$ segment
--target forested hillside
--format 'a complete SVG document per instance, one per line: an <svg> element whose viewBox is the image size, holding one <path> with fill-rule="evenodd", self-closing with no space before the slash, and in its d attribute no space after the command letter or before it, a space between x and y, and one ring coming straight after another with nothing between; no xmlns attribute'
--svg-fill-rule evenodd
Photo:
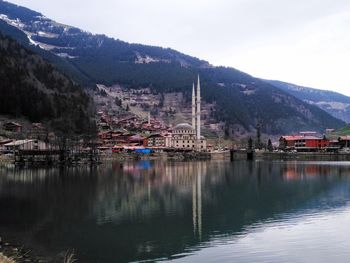
<svg viewBox="0 0 350 263"><path fill-rule="evenodd" d="M13 40L0 34L0 114L9 115L19 117L25 117L34 122L44 122L51 126L53 130L58 131L76 133L87 133L92 127L92 123L90 119L93 110L90 98L83 90L45 61L39 56L28 50Z"/></svg>

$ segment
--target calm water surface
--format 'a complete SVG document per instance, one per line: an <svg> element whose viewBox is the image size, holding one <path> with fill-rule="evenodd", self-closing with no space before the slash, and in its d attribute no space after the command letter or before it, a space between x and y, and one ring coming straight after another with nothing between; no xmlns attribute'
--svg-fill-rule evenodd
<svg viewBox="0 0 350 263"><path fill-rule="evenodd" d="M107 163L96 168L46 169L28 169L0 168L0 236L15 236L20 243L40 248L52 254L57 254L68 249L75 249L80 262L119 262L142 261L211 262L350 262L350 162L161 162L139 161L141 162Z"/></svg>

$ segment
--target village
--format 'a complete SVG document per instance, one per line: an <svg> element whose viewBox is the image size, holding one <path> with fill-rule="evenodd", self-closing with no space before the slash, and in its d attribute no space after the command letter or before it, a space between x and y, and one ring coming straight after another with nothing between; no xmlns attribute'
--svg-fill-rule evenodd
<svg viewBox="0 0 350 263"><path fill-rule="evenodd" d="M327 129L323 135L313 131L305 131L298 134L281 136L273 141L269 140L266 144L261 142L260 128L257 129L256 139L246 139L246 145L240 146L232 142L231 145L220 145L220 141L203 136L203 127L208 124L208 105L202 112L201 101L201 92L199 75L197 83L193 85L191 107L187 117L192 123L180 122L173 126L165 123L164 118L160 118L159 114L146 110L139 114L130 111L130 107L136 107L148 109L152 108L151 103L161 103L155 99L162 96L151 94L149 89L138 91L132 91L127 95L119 88L111 90L99 85L96 118L97 135L69 138L57 136L54 132L50 132L42 123L34 123L23 125L14 121L1 121L0 154L14 158L15 163L32 162L38 162L51 163L55 162L66 163L77 163L82 161L98 163L101 158L169 158L173 157L181 159L212 159L219 158L224 159L229 157L232 151L244 152L248 151L271 152L285 152L289 153L304 152L317 152L350 153L350 136L340 136L335 138L332 134L333 129ZM213 130L220 129L219 124L210 126Z"/></svg>
<svg viewBox="0 0 350 263"><path fill-rule="evenodd" d="M174 127L169 127L159 120L153 119L149 116L145 119L140 118L132 114L127 113L118 117L109 116L107 112L99 111L97 124L98 130L97 138L93 142L88 143L82 139L73 143L66 145L71 151L71 156L75 156L78 152L80 157L84 154L88 156L95 152L100 156L119 158L128 156L130 158L152 156L165 156L177 153L181 155L194 152L207 154L207 158L211 158L215 154L222 153L223 159L229 150L244 151L245 149L231 147L218 150L208 143L206 139L201 135L197 141L197 130L193 129L192 125L185 123L180 123ZM25 128L20 124L13 121L2 123L1 130L6 132L7 138L2 137L0 141L0 155L14 157L20 151L30 156L38 155L44 155L45 159L49 155L58 155L62 150L62 144L54 134L49 132L42 123L32 123L30 128ZM295 153L299 152L308 153L350 153L350 136L346 135L337 137L325 135L321 135L316 132L310 131L305 131L298 134L281 136L278 141L273 142L271 146L257 147L256 144L252 146L257 151ZM196 118L193 119L195 124Z"/></svg>
<svg viewBox="0 0 350 263"><path fill-rule="evenodd" d="M0 152L5 155L15 157L15 162L19 161L17 157L22 161L29 159L33 161L37 160L38 155L41 162L58 160L61 162L68 160L73 161L80 159L83 155L88 159L96 161L102 156L113 156L117 158L121 154L126 157L125 153L131 157L135 157L135 154L140 155L148 155L156 153L178 153L182 154L191 152L192 156L208 159L208 153L213 150L212 145L207 144L206 138L201 135L201 112L200 83L198 78L197 88L193 86L192 95L192 110L191 112L192 124L184 123L179 123L173 127L167 125L162 121L151 117L150 111L146 119L126 110L119 112L116 114L108 108L108 104L102 104L104 107L99 108L96 117L97 135L92 138L63 138L56 136L53 132L49 132L42 123L33 123L24 126L18 122L10 121L2 123L2 128L4 136L0 142Z"/></svg>

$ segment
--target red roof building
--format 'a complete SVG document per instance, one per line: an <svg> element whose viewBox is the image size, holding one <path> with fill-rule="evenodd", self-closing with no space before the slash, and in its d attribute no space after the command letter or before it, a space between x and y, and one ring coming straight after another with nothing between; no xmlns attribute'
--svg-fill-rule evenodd
<svg viewBox="0 0 350 263"><path fill-rule="evenodd" d="M323 149L325 149L330 145L330 141L326 138L324 137L320 137L309 135L303 136L305 135L296 135L294 136L282 136L279 141L280 141L280 145L279 148L285 150L309 151L315 151Z"/></svg>

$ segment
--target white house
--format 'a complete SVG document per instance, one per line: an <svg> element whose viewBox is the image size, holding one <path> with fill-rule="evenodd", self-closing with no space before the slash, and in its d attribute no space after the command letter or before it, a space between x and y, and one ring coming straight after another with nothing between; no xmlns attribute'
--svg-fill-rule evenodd
<svg viewBox="0 0 350 263"><path fill-rule="evenodd" d="M49 145L46 143L42 141L38 140L30 140L27 139L23 140L19 140L13 141L4 145L4 147L6 151L23 150L45 150L49 149Z"/></svg>

